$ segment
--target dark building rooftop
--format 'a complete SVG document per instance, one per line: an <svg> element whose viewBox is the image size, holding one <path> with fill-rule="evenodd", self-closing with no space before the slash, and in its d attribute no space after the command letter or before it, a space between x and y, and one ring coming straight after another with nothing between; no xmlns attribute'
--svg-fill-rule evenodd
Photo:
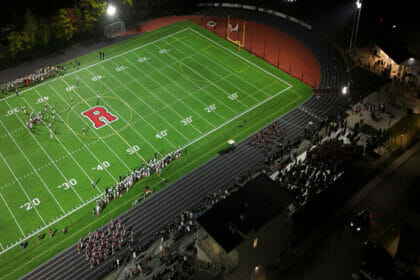
<svg viewBox="0 0 420 280"><path fill-rule="evenodd" d="M246 234L253 230L257 230L262 227L293 202L293 195L288 191L282 188L271 180L267 175L261 175L224 200L217 204L207 212L198 218L198 221L201 225L226 252L229 252L237 246L243 241Z"/></svg>
<svg viewBox="0 0 420 280"><path fill-rule="evenodd" d="M379 37L375 39L375 43L390 57L398 64L400 64L413 57L414 55L407 50L404 44L398 41L383 37Z"/></svg>

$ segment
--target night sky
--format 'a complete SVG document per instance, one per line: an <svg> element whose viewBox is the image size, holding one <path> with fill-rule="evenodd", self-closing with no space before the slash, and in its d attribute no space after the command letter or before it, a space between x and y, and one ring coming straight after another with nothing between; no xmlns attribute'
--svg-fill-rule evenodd
<svg viewBox="0 0 420 280"><path fill-rule="evenodd" d="M39 16L48 16L52 14L59 9L65 7L70 7L74 5L72 4L78 1L74 0L14 0L6 0L1 4L6 6L0 9L0 23L3 25L11 22L17 17L21 16L25 13L26 9L30 9L35 14Z"/></svg>
<svg viewBox="0 0 420 280"><path fill-rule="evenodd" d="M295 14L301 14L303 20L312 21L313 23L322 22L321 26L327 26L337 21L342 21L352 16L355 0L322 0L318 1L308 0L299 0L292 4L288 3L283 0L270 1L266 0L244 1L230 1L226 0L225 2L241 2L248 3L252 2L256 5L280 10L285 12L289 11ZM363 0L362 21L365 26L377 28L390 28L394 24L401 28L416 29L420 28L420 19L419 21L416 14L417 10L413 6L416 1L408 0L389 1L377 0ZM24 13L26 9L30 9L36 14L40 16L47 16L52 14L59 9L65 7L72 7L78 0L23 0L13 1L8 0L1 4L6 6L0 9L0 26L15 21L19 21L20 16ZM177 0L177 4L181 6L183 2L191 4L195 0ZM132 0L134 2L143 0ZM206 2L204 0L195 2Z"/></svg>

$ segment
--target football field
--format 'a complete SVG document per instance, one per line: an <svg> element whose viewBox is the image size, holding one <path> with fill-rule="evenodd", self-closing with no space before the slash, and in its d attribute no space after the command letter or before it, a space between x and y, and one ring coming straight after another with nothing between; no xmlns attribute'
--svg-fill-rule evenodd
<svg viewBox="0 0 420 280"><path fill-rule="evenodd" d="M210 146L227 142L230 138L238 141L280 116L275 114L258 123L273 110L280 110L283 114L294 108L311 96L311 88L278 69L244 51L190 22L184 22L165 27L104 49L105 59L101 61L97 52L80 58L81 68L74 67L74 62L64 64L68 67L67 73L20 92L19 96L11 95L0 100L0 258L21 242L48 230L67 217L90 214L95 201L103 195L105 188L114 185L120 175L125 175L154 157L161 158L177 149L188 150L185 160L193 161L195 156L208 150ZM33 126L32 132L26 126L32 112L43 112L42 122ZM236 138L232 131L240 125L248 126L252 121L259 124L249 129L247 134Z"/></svg>

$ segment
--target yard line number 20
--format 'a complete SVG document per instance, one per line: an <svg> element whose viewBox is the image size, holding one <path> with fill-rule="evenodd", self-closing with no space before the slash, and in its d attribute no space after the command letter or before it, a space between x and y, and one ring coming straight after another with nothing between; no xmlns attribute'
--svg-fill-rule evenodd
<svg viewBox="0 0 420 280"><path fill-rule="evenodd" d="M24 204L19 207L20 208L24 208L28 211L34 207L32 206L37 206L41 203L40 202L39 198L35 198L33 199L32 200L32 201L24 203Z"/></svg>

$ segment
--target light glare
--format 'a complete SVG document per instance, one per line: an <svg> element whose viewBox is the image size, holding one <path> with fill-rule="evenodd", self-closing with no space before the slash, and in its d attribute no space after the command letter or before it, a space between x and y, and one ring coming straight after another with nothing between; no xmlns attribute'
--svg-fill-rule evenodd
<svg viewBox="0 0 420 280"><path fill-rule="evenodd" d="M116 8L112 5L108 5L107 9L107 13L109 16L113 16L116 12Z"/></svg>

